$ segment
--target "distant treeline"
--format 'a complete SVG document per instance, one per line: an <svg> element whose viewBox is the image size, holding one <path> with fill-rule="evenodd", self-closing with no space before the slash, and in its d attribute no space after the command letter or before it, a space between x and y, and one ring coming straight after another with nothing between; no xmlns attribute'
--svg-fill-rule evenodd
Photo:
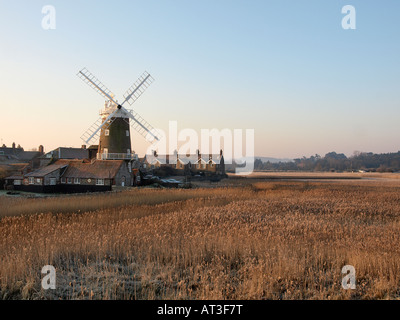
<svg viewBox="0 0 400 320"><path fill-rule="evenodd" d="M330 152L323 157L317 154L308 158L304 157L303 158L295 159L291 162L281 162L275 163L267 162L263 162L259 159L255 159L254 166L254 170L283 171L355 171L384 172L393 172L400 171L400 151L396 153L376 154L372 153L356 152L350 157L346 157L343 153Z"/></svg>

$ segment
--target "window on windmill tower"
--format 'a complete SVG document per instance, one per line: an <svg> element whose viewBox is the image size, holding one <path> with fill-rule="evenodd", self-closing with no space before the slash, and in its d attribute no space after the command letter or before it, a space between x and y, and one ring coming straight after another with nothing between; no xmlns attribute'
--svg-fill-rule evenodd
<svg viewBox="0 0 400 320"><path fill-rule="evenodd" d="M129 130L126 130L126 136L129 137Z"/></svg>
<svg viewBox="0 0 400 320"><path fill-rule="evenodd" d="M105 132L105 136L109 136L109 129L106 129Z"/></svg>

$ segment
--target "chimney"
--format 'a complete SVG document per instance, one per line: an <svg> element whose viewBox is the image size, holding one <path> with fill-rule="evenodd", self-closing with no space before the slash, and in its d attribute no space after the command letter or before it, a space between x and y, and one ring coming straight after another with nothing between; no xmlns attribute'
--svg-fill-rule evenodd
<svg viewBox="0 0 400 320"><path fill-rule="evenodd" d="M82 149L86 149L86 145L82 145L81 147Z"/></svg>
<svg viewBox="0 0 400 320"><path fill-rule="evenodd" d="M200 151L201 150L197 149L197 156L199 160L201 158Z"/></svg>
<svg viewBox="0 0 400 320"><path fill-rule="evenodd" d="M40 152L38 153L44 154L44 149L43 145L39 145L38 151Z"/></svg>
<svg viewBox="0 0 400 320"><path fill-rule="evenodd" d="M220 150L220 156L224 155L223 154L223 152L221 148Z"/></svg>
<svg viewBox="0 0 400 320"><path fill-rule="evenodd" d="M12 148L15 149L15 145L16 146L14 141L12 144Z"/></svg>

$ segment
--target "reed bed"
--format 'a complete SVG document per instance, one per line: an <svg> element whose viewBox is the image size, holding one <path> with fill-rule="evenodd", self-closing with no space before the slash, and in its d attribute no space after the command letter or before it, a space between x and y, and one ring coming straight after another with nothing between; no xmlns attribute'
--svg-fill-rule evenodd
<svg viewBox="0 0 400 320"><path fill-rule="evenodd" d="M0 220L0 298L5 299L400 299L400 185L390 182L369 183L349 182L293 182L256 182L241 188L216 188L185 190L137 190L106 195L40 199L6 200L9 212ZM57 272L57 288L53 290L42 290L40 269L47 264L53 265ZM343 290L341 268L346 264L354 265L356 272L357 286L356 290ZM14 216L19 205L22 215Z"/></svg>
<svg viewBox="0 0 400 320"><path fill-rule="evenodd" d="M177 189L173 190L169 189L157 189L146 188L142 189L135 189L128 191L80 194L60 195L41 197L0 197L0 217L13 216L42 213L72 213L92 211L119 207L141 205L153 205L176 201L182 201L195 198L205 198L224 193L223 189L199 189L195 190Z"/></svg>

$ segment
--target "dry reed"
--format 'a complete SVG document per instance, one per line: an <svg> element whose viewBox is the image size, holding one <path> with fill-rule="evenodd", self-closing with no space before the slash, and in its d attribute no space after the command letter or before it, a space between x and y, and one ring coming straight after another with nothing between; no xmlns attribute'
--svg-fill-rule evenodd
<svg viewBox="0 0 400 320"><path fill-rule="evenodd" d="M0 222L0 255L0 298L7 299L399 299L400 293L400 186L394 183L364 183L347 181L322 183L306 182L258 182L243 188L222 188L187 190L137 190L106 195L76 196L48 199L0 200L7 210ZM44 291L41 287L41 267L48 264L54 265L57 271L57 289ZM341 268L348 263L356 268L357 290L345 290L341 288ZM26 214L13 217L17 212Z"/></svg>

